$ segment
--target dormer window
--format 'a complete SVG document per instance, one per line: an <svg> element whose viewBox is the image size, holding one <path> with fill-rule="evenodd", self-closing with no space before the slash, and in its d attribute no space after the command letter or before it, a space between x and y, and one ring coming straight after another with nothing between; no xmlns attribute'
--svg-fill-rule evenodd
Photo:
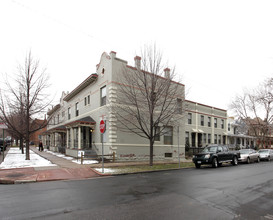
<svg viewBox="0 0 273 220"><path fill-rule="evenodd" d="M104 75L105 69L103 67L101 74L102 72L102 75Z"/></svg>

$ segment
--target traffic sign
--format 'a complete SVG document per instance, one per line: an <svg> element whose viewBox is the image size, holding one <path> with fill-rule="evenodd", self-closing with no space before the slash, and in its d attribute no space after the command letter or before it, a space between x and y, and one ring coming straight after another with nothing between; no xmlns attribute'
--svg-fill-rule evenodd
<svg viewBox="0 0 273 220"><path fill-rule="evenodd" d="M104 133L106 129L106 125L104 120L101 120L100 123L100 133L103 134Z"/></svg>

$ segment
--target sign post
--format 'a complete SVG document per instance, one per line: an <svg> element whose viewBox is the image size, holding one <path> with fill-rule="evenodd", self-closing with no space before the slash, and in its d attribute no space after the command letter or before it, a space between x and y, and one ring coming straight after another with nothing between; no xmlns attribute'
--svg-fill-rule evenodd
<svg viewBox="0 0 273 220"><path fill-rule="evenodd" d="M104 173L104 147L103 143L104 141L103 134L105 133L106 129L106 127L105 120L101 120L100 123L100 132L102 136L101 140L102 142L102 173Z"/></svg>

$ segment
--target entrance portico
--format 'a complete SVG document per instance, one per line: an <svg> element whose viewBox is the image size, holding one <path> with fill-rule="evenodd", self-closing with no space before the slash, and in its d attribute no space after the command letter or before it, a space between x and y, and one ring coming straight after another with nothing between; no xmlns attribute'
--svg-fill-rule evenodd
<svg viewBox="0 0 273 220"><path fill-rule="evenodd" d="M77 156L77 151L80 150L91 150L92 148L92 137L93 131L95 127L96 122L89 116L85 117L78 120L76 120L65 125L67 134L66 136L67 138L66 143L67 141L67 147L66 151L68 155L75 156Z"/></svg>

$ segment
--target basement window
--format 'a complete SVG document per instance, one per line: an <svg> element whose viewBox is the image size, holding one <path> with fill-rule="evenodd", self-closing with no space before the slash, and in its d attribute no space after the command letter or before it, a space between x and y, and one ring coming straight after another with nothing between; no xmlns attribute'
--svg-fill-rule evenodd
<svg viewBox="0 0 273 220"><path fill-rule="evenodd" d="M172 153L165 153L165 157L170 157L168 158L172 157Z"/></svg>

